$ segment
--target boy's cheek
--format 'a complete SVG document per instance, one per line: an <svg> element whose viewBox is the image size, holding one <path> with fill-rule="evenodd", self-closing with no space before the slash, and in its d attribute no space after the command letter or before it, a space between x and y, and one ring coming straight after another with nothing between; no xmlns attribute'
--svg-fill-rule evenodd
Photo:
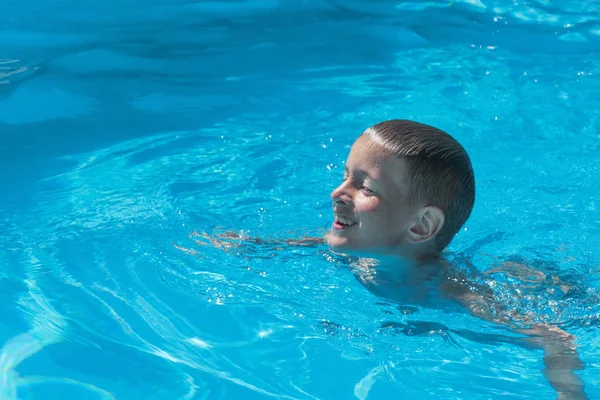
<svg viewBox="0 0 600 400"><path fill-rule="evenodd" d="M356 210L360 213L370 213L375 212L378 208L380 204L381 200L376 197L370 197L368 198L367 198L363 201L359 203L355 204Z"/></svg>

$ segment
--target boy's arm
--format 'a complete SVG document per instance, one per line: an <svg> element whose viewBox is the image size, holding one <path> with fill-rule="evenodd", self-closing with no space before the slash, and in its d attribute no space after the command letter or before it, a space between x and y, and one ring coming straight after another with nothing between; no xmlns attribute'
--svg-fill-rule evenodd
<svg viewBox="0 0 600 400"><path fill-rule="evenodd" d="M588 400L582 379L575 374L575 370L581 370L585 367L577 351L574 336L557 327L545 324L531 324L531 328L518 328L510 321L519 320L527 324L527 318L519 315L509 315L503 307L493 305L491 301L486 299L479 293L475 293L468 288L458 290L455 286L454 291L457 300L461 303L476 317L507 326L514 332L528 336L523 339L517 339L515 343L525 347L542 350L544 354L543 359L545 368L542 372L549 383L559 395L558 399Z"/></svg>
<svg viewBox="0 0 600 400"><path fill-rule="evenodd" d="M308 247L316 247L326 242L326 232L321 236L308 237L307 236L296 239L263 239L259 237L252 237L240 232L228 231L211 236L204 232L200 233L195 231L189 236L194 239L196 244L205 245L208 243L221 250L226 251L240 247L245 243L267 246L270 250L281 250L285 246ZM173 243L177 249L193 255L198 255L198 251L186 248Z"/></svg>
<svg viewBox="0 0 600 400"><path fill-rule="evenodd" d="M538 325L531 328L513 330L529 337L525 339L526 343L535 347L543 350L544 354L543 360L546 367L543 372L547 380L559 395L558 399L571 399L575 400L584 399L588 399L584 391L584 384L582 379L576 375L574 371L583 369L585 364L581 361L575 345L575 337L569 334L560 328L546 325Z"/></svg>
<svg viewBox="0 0 600 400"><path fill-rule="evenodd" d="M194 231L193 235L202 237L209 240L213 245L218 244L223 244L222 240L234 241L238 243L246 242L248 243L278 245L285 244L295 246L316 246L325 243L325 235L318 237L307 237L307 236L296 239L264 239L256 237L252 237L235 231L229 231L219 234L217 234L216 237L212 237L203 232L201 235Z"/></svg>

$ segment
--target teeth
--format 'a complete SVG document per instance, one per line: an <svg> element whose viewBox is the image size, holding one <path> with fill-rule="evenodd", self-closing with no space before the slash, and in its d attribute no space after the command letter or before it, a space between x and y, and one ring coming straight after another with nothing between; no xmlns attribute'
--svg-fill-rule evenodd
<svg viewBox="0 0 600 400"><path fill-rule="evenodd" d="M337 218L337 219L340 223L346 225L350 225L354 223L343 217L338 215Z"/></svg>

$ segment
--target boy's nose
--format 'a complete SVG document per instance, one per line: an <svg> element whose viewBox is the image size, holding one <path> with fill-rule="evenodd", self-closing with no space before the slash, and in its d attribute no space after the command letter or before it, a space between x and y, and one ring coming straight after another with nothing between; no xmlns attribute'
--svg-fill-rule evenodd
<svg viewBox="0 0 600 400"><path fill-rule="evenodd" d="M343 184L342 184L332 191L331 195L331 199L334 204L341 202L346 204L350 202L351 202L351 197L348 189L345 184L344 182Z"/></svg>

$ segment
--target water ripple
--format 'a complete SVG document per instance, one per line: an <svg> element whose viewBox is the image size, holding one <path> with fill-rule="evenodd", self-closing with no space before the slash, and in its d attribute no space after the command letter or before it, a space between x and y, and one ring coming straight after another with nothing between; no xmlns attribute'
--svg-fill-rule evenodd
<svg viewBox="0 0 600 400"><path fill-rule="evenodd" d="M117 398L308 398L402 396L409 397L548 397L554 395L539 372L539 354L514 344L519 336L450 307L427 307L377 296L356 279L356 269L321 246L293 247L285 241L304 235L318 236L330 222L329 192L339 181L349 145L365 127L380 120L401 116L435 124L457 136L471 153L478 178L478 202L472 216L449 250L451 259L466 271L484 275L476 282L492 290L491 298L513 313L564 328L576 336L587 368L581 373L591 391L600 384L593 365L600 348L597 338L600 258L591 239L600 233L595 200L600 169L596 93L598 82L598 9L591 2L564 2L557 6L544 1L376 2L341 0L316 4L249 1L225 2L138 2L77 5L65 0L31 7L15 1L0 18L6 29L0 32L0 109L2 168L0 207L1 216L0 283L3 308L0 397L9 399L57 390L82 397ZM215 237L230 231L262 239L248 242Z"/></svg>

